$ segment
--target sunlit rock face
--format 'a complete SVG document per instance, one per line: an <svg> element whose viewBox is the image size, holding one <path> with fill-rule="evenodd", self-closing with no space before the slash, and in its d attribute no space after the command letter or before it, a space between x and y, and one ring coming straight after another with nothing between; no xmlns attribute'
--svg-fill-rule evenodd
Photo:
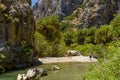
<svg viewBox="0 0 120 80"><path fill-rule="evenodd" d="M0 0L0 53L6 53L8 55L13 54L17 52L19 52L27 45L35 46L34 45L34 38L35 26L35 22L33 16L33 15L30 4L31 4L31 1L29 0ZM14 62L13 58L14 58L16 54L10 57L11 60L11 57ZM19 59L18 61L20 61Z"/></svg>
<svg viewBox="0 0 120 80"><path fill-rule="evenodd" d="M93 26L97 27L101 27L100 26L105 24L109 24L109 23L113 18L114 14L118 14L119 13L120 5L120 0L86 0L86 3L85 1L83 11L80 15L79 20L77 27L80 28L88 28Z"/></svg>
<svg viewBox="0 0 120 80"><path fill-rule="evenodd" d="M39 0L33 7L32 9L35 17L38 18L45 17L43 16L48 16L54 14L58 15L60 18L61 19L62 19L67 16L71 15L75 10L79 10L81 11L77 13L79 13L78 16L77 20L78 20L76 24L76 28L88 28L93 26L97 27L101 27L100 26L105 24L109 24L109 22L113 19L113 15L119 13L120 13L120 0Z"/></svg>
<svg viewBox="0 0 120 80"><path fill-rule="evenodd" d="M40 18L46 16L48 16L52 14L56 14L57 15L61 18L62 18L66 16L71 14L75 9L79 8L80 4L84 1L82 0L39 0L33 7L33 11L36 18Z"/></svg>

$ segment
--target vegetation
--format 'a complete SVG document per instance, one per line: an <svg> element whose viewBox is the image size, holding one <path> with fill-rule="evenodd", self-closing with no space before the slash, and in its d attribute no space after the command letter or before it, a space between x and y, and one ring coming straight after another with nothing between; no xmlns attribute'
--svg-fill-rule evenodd
<svg viewBox="0 0 120 80"><path fill-rule="evenodd" d="M72 20L79 15L75 14L77 13L73 13L72 15L66 17L65 20Z"/></svg>
<svg viewBox="0 0 120 80"><path fill-rule="evenodd" d="M63 40L62 32L60 31L61 29L61 25L58 17L54 15L48 17L46 17L39 20L37 24L37 30L35 34L35 45L37 52L38 50L39 55L43 57L44 56L64 56L64 55L66 52L66 48L65 44Z"/></svg>
<svg viewBox="0 0 120 80"><path fill-rule="evenodd" d="M108 47L108 43L106 47L107 47L107 52L103 52L105 53L105 57L103 58L102 56L101 59L103 59L102 62L99 62L99 65L93 66L90 67L88 72L84 75L83 80L119 80L120 78L120 42L119 38L120 38L119 34L120 34L119 30L120 26L120 15L116 16L110 24L109 26L110 26L111 33L108 33L113 36L109 39L111 40L113 39L114 41L109 44L109 45Z"/></svg>
<svg viewBox="0 0 120 80"><path fill-rule="evenodd" d="M35 39L36 49L39 53L39 55L44 56L63 56L67 49L73 49L78 51L82 53L82 55L88 55L91 53L97 57L99 61L99 64L92 66L90 66L89 71L84 75L83 80L119 80L120 78L120 71L119 73L120 67L120 54L119 52L120 48L120 44L119 40L120 36L120 15L116 16L115 17L112 22L108 25L104 25L99 28L93 27L89 28L85 28L77 30L73 30L74 26L73 28L74 25L72 25L68 22L60 22L57 16L51 15L53 16L46 17L41 19L37 24L37 30L35 34Z"/></svg>
<svg viewBox="0 0 120 80"><path fill-rule="evenodd" d="M38 57L55 56L55 57L64 56L69 48L70 49L76 50L82 53L82 55L88 55L91 53L98 58L99 62L97 65L90 67L89 72L84 75L83 80L119 80L120 78L120 54L119 49L120 51L120 15L115 16L115 17L111 22L109 25L104 25L99 28L93 27L80 29L78 30L74 30L74 25L73 25L67 20L71 20L75 17L77 17L76 13L69 16L64 19L68 21L63 21L61 22L58 17L54 15L42 18L37 22L37 29L34 35L35 37L35 50L38 54L37 55ZM0 71L4 72L4 67L5 67L4 63L14 62L15 63L23 62L27 63L31 61L32 61L33 57L33 52L35 52L31 49L34 48L25 42L23 43L27 45L23 48L22 52L17 52L17 54L7 55L0 53L0 63L2 63L0 66ZM16 57L19 57L20 60L16 60ZM7 65L8 69L10 66L11 65ZM13 58L12 55L17 56Z"/></svg>
<svg viewBox="0 0 120 80"><path fill-rule="evenodd" d="M109 45L110 44L117 39L119 40L120 35L119 26L120 16L116 16L114 20L109 24L111 25L104 25L99 28L94 27L88 28L78 29L80 30L74 31L73 28L74 25L73 25L68 22L60 22L57 16L53 15L52 16L46 17L39 20L37 24L37 30L35 34L35 38L36 48L40 54L41 55L46 56L50 56L51 53L51 56L58 56L57 54L62 51L58 51L54 53L53 54L54 46L57 46L59 49L61 44L64 47L63 50L61 49L63 52L61 56L65 53L66 53L64 49L68 48L70 49L74 49L81 52L84 55L89 55L89 53L93 53L95 56L99 58L104 57L104 56L105 55L108 50L107 48ZM103 56L103 52L104 54Z"/></svg>
<svg viewBox="0 0 120 80"><path fill-rule="evenodd" d="M120 49L119 45L120 47L120 42L117 42L113 44L117 44L117 46L113 45L114 46L109 46L109 50L106 57L105 61L104 61L98 65L94 66L96 65L90 67L88 72L84 75L83 80L119 80L120 78L120 71L119 73L120 67Z"/></svg>

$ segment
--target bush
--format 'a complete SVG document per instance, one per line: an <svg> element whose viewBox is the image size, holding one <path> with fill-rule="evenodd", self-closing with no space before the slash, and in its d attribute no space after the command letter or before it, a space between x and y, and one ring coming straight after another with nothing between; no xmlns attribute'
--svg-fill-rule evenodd
<svg viewBox="0 0 120 80"><path fill-rule="evenodd" d="M120 68L120 63L119 65L120 61L120 51L119 53L120 48L116 48L113 53L113 51L112 50L112 54L115 54L113 55L112 55L110 59L108 59L100 64L101 65L95 66L93 66L93 69L85 74L83 78L83 80L119 80L120 78L120 70L119 72ZM111 53L107 53L110 54L111 54ZM109 52L111 52L110 50Z"/></svg>
<svg viewBox="0 0 120 80"><path fill-rule="evenodd" d="M72 20L76 17L78 17L78 14L76 13L74 13L69 16L65 17L64 21L65 20Z"/></svg>
<svg viewBox="0 0 120 80"><path fill-rule="evenodd" d="M77 37L77 32L71 30L64 33L64 40L67 46L71 45L72 43L76 43L77 42L77 38L76 35Z"/></svg>
<svg viewBox="0 0 120 80"><path fill-rule="evenodd" d="M45 39L45 37L41 35L41 34L36 31L35 36L35 49L36 49L40 56L47 56L49 50L48 47L49 49L49 44L48 43Z"/></svg>
<svg viewBox="0 0 120 80"><path fill-rule="evenodd" d="M6 56L2 54L4 53L0 53L0 71L1 69L0 73L5 71L5 67L4 69L2 62L3 64L3 62L6 57Z"/></svg>
<svg viewBox="0 0 120 80"><path fill-rule="evenodd" d="M82 55L90 55L88 54L92 53L92 49L94 45L92 44L87 44L83 45L79 45L74 48L76 50L82 53Z"/></svg>
<svg viewBox="0 0 120 80"><path fill-rule="evenodd" d="M59 29L63 32L68 31L73 29L74 25L68 22L61 22L60 25L61 25L61 29Z"/></svg>
<svg viewBox="0 0 120 80"><path fill-rule="evenodd" d="M51 16L45 17L39 20L37 24L37 30L35 34L35 46L37 51L41 57L48 56L56 56L54 57L60 56L64 56L64 55L66 52L66 46L63 40L63 36L61 31L60 30L64 28L63 27L68 27L67 26L67 24L60 24L59 18L57 16L53 15ZM61 25L64 26L61 28Z"/></svg>
<svg viewBox="0 0 120 80"><path fill-rule="evenodd" d="M47 54L50 56L56 57L60 57L65 55L67 51L67 49L64 43L65 42L61 42L59 45L59 43L55 43L51 45L51 53Z"/></svg>
<svg viewBox="0 0 120 80"><path fill-rule="evenodd" d="M45 37L46 39L47 40L51 42L53 42L57 40L61 39L60 26L60 22L58 17L54 15L46 17L45 17L39 20L37 24L37 31Z"/></svg>

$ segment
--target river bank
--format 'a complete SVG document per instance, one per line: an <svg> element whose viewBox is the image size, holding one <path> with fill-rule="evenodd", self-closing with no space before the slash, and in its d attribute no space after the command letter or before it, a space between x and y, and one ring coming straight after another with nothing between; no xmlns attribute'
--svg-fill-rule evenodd
<svg viewBox="0 0 120 80"><path fill-rule="evenodd" d="M39 58L38 60L42 62L44 64L53 63L57 63L70 62L76 62L85 63L89 62L87 63L93 62L97 62L97 59L93 58L89 58L89 56L84 56L80 55L82 56L78 56L64 57L51 57Z"/></svg>

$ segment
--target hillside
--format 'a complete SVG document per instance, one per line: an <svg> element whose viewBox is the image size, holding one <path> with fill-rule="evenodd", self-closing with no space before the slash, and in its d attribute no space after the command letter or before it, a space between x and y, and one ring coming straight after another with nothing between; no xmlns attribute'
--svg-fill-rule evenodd
<svg viewBox="0 0 120 80"><path fill-rule="evenodd" d="M39 0L33 7L32 9L35 17L38 18L39 18L52 15L53 14L59 15L60 19L64 19L65 17L69 16L73 13L75 15L70 16L74 18L75 17L76 17L78 21L77 20L76 27L79 28L87 28L93 26L99 27L104 24L108 24L113 18L114 13L115 14L118 14L120 9L120 1L118 0ZM76 13L73 12L77 11L76 12Z"/></svg>

